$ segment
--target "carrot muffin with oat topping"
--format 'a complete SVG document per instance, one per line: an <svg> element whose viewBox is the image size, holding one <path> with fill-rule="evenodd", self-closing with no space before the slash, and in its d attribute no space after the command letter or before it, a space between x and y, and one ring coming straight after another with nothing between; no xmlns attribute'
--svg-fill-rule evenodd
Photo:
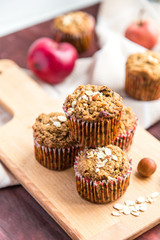
<svg viewBox="0 0 160 240"><path fill-rule="evenodd" d="M136 99L141 100L147 101L154 100L160 98L160 53L152 52L153 51L149 51L142 53L138 53L130 55L126 63L126 72L125 89L127 94Z"/></svg>
<svg viewBox="0 0 160 240"><path fill-rule="evenodd" d="M36 160L44 166L50 169L55 170L62 170L73 166L74 159L78 152L79 148L78 144L77 143L73 138L69 130L69 128L67 124L67 120L64 114L62 113L54 112L56 113L45 114L43 113L39 115L35 122L33 126L33 132L35 148L35 154Z"/></svg>
<svg viewBox="0 0 160 240"><path fill-rule="evenodd" d="M128 157L119 147L113 145L109 145L106 147L101 147L94 149L86 149L80 152L76 159L74 164L76 179L77 190L80 195L87 200L97 203L107 203L115 200L121 196L126 190L129 184L132 167L131 162Z"/></svg>
<svg viewBox="0 0 160 240"><path fill-rule="evenodd" d="M119 133L115 140L113 144L118 146L123 150L126 152L128 152L132 144L133 139L137 124L137 118L135 114L132 111L130 107L123 106L122 114L121 117L120 128Z"/></svg>
<svg viewBox="0 0 160 240"><path fill-rule="evenodd" d="M63 15L56 18L53 23L53 28L56 41L60 42L60 41L64 42L68 42L75 46L75 48L79 51L77 52L82 52L88 49L92 41L94 32L95 22L94 18L90 15L84 12L80 11L76 12L74 12Z"/></svg>
<svg viewBox="0 0 160 240"><path fill-rule="evenodd" d="M121 114L122 108L123 108L122 99L119 94L113 91L109 88L105 86L86 85L86 86L82 85L75 89L75 91L67 97L64 103L64 110L68 120L68 124L71 130L72 134L77 141L84 146L90 147L105 146L113 142L117 135L119 130Z"/></svg>

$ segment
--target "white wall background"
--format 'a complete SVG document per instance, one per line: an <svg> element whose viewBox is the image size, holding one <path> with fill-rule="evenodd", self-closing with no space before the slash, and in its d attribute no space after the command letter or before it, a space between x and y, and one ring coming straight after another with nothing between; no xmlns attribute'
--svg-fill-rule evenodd
<svg viewBox="0 0 160 240"><path fill-rule="evenodd" d="M64 12L78 9L79 8L86 7L99 2L102 0L0 0L0 37L19 30L33 25L50 19Z"/></svg>

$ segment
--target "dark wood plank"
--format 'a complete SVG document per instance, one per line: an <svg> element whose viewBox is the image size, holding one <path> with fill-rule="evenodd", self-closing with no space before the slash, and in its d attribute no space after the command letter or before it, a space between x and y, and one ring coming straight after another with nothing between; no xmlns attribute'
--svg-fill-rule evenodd
<svg viewBox="0 0 160 240"><path fill-rule="evenodd" d="M66 234L59 226L41 207L26 191L23 187L19 186L11 187L0 190L0 240L29 240L27 239L36 240L49 240L70 239ZM27 52L30 45L33 41L40 37L52 37L52 33L51 28L52 20L51 20L9 35L4 37L0 38L0 58L8 58L14 61L22 67L27 67L26 62ZM156 240L160 239L160 225L158 225L146 233L135 239L140 240ZM92 56L94 52L98 49L96 38L95 38L91 47L88 51L80 55L80 57L85 57ZM159 139L160 139L160 122L148 129L149 132ZM84 10L90 13L96 17L97 15L99 4L82 10Z"/></svg>
<svg viewBox="0 0 160 240"><path fill-rule="evenodd" d="M50 240L61 240L66 239L64 240L70 239L68 236L60 227L41 207L26 191L25 189L20 186L14 186L16 187L11 187L0 190L0 239L3 240L38 240L36 239L43 240L45 239Z"/></svg>
<svg viewBox="0 0 160 240"><path fill-rule="evenodd" d="M147 129L151 134L159 140L160 140L160 121L158 122L154 125Z"/></svg>

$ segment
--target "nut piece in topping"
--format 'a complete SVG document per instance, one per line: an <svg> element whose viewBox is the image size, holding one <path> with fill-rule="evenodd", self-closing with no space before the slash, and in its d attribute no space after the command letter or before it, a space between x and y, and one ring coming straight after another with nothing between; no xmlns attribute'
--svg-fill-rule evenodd
<svg viewBox="0 0 160 240"><path fill-rule="evenodd" d="M60 122L56 121L53 121L53 125L57 127L61 127L61 126Z"/></svg>
<svg viewBox="0 0 160 240"><path fill-rule="evenodd" d="M118 216L117 217L121 216L121 214L119 212L115 211L114 210L111 214L114 216Z"/></svg>
<svg viewBox="0 0 160 240"><path fill-rule="evenodd" d="M64 116L58 116L57 118L60 122L64 122L68 119Z"/></svg>
<svg viewBox="0 0 160 240"><path fill-rule="evenodd" d="M149 158L143 158L143 160L142 158L138 164L137 169L139 174L144 177L148 177L152 175L156 170L157 166L154 160L153 160Z"/></svg>

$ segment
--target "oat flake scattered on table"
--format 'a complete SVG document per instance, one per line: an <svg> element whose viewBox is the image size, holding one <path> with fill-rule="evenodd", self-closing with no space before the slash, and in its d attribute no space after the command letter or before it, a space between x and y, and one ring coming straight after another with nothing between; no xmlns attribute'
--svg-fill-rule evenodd
<svg viewBox="0 0 160 240"><path fill-rule="evenodd" d="M138 217L141 213L146 211L147 209L148 202L149 204L153 203L156 198L160 196L160 194L157 192L153 192L152 194L146 197L146 198L141 196L137 198L135 202L131 200L126 200L124 203L124 204L117 203L113 205L113 208L117 210L118 211L112 211L111 215L118 217L119 217L123 214L122 213L125 215L130 215L130 214L136 217Z"/></svg>

